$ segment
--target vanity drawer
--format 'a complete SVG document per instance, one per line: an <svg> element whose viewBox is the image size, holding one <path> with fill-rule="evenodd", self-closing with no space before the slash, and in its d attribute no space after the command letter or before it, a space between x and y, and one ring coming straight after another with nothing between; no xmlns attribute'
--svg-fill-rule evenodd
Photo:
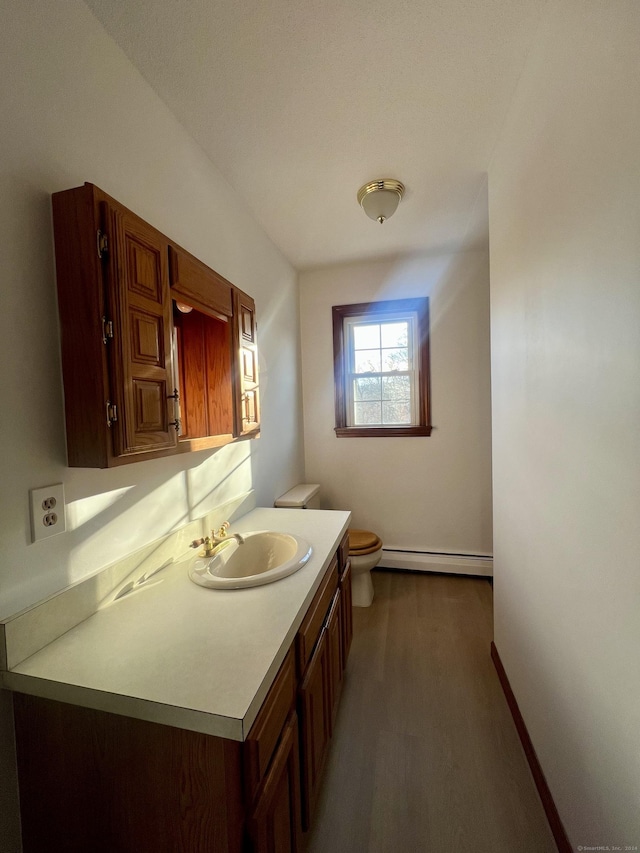
<svg viewBox="0 0 640 853"><path fill-rule="evenodd" d="M334 556L322 582L310 606L306 616L297 634L297 656L298 676L302 677L310 659L324 623L326 615L338 585L338 558Z"/></svg>
<svg viewBox="0 0 640 853"><path fill-rule="evenodd" d="M286 721L294 705L296 696L296 684L293 647L288 653L272 685L244 744L245 784L248 801L251 802L268 768Z"/></svg>

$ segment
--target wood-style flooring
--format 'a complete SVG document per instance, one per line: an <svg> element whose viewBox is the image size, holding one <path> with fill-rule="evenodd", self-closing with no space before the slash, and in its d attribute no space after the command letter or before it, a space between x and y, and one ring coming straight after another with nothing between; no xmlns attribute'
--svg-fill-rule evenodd
<svg viewBox="0 0 640 853"><path fill-rule="evenodd" d="M373 575L375 598L371 608L354 608L354 636L339 713L324 776L323 787L308 846L309 853L519 853L556 853L556 849L490 656L492 633L492 587L486 580L456 576L376 571Z"/></svg>

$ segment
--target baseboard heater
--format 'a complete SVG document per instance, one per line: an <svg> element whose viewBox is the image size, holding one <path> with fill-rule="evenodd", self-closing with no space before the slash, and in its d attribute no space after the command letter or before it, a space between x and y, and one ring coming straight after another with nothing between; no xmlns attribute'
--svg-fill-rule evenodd
<svg viewBox="0 0 640 853"><path fill-rule="evenodd" d="M493 577L493 555L485 555L431 551L424 551L406 550L391 548L383 548L381 561L378 568L401 569L422 572L436 572Z"/></svg>

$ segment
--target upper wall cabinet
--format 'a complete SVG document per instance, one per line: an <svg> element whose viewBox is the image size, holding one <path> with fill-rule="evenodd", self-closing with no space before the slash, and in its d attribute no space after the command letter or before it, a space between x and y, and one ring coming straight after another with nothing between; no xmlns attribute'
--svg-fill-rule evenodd
<svg viewBox="0 0 640 853"><path fill-rule="evenodd" d="M54 227L69 466L108 467L138 460L220 445L240 437L252 437L259 434L254 300L92 184L53 195Z"/></svg>

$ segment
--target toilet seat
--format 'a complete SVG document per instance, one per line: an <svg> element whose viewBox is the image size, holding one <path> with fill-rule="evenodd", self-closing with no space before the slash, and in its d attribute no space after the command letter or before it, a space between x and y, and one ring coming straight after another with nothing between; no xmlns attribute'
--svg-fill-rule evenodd
<svg viewBox="0 0 640 853"><path fill-rule="evenodd" d="M349 540L349 556L364 556L373 553L382 548L382 540L374 533L370 531L350 528L348 532Z"/></svg>

